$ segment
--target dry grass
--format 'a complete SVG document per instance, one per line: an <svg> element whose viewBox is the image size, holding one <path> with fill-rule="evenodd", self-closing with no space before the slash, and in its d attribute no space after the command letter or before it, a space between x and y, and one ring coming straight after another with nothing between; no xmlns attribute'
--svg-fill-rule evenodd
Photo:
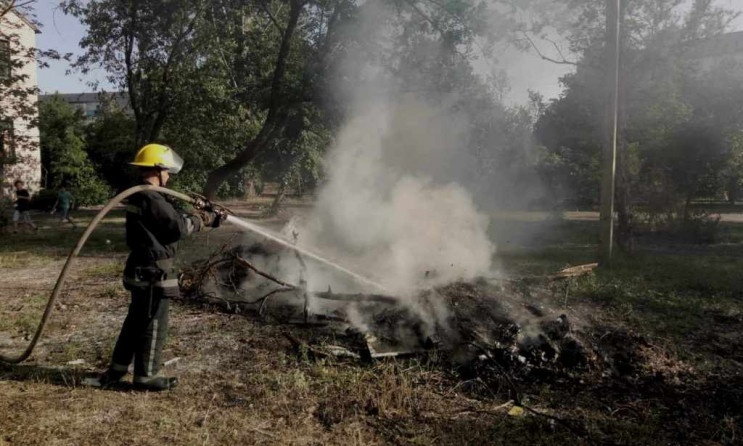
<svg viewBox="0 0 743 446"><path fill-rule="evenodd" d="M14 252L7 252L0 256L0 270L10 270L8 271L4 271L5 274L12 274L12 269L19 268L24 268L41 267L49 265L53 260L49 256L43 255L39 255L35 253L27 251L18 251Z"/></svg>
<svg viewBox="0 0 743 446"><path fill-rule="evenodd" d="M508 389L495 382L463 378L434 359L379 362L372 364L327 359L311 360L305 352L297 352L282 334L288 330L299 339L318 339L312 329L265 324L252 318L179 303L172 305L171 336L165 350L165 359L182 358L164 372L180 377L181 386L171 392L160 394L100 390L81 386L82 379L105 368L128 305L128 296L119 283L124 251L119 223L113 220L95 240L76 268L44 338L31 360L19 366L0 366L0 445L104 445L366 444L589 444L559 423L531 414L509 417ZM738 283L732 273L723 275L713 288L680 293L703 279L704 273L654 282L625 269L613 283L601 275L576 284L569 302L594 305L596 318L637 327L655 341L662 338L655 329L662 329L669 342L654 342L640 350L648 376L656 373L673 378L697 371L704 360L720 373L724 352L701 351L690 366L672 346L683 345L684 350L703 342L701 327L715 323L729 331L741 329L738 298L726 292ZM657 394L642 394L643 383L614 383L615 387L575 386L534 382L525 389L529 406L584 427L590 439L618 444L670 444L683 442L666 428L684 420L683 406L673 406ZM66 252L76 238L64 229L52 228L5 246L0 252L0 350L21 349L34 327ZM586 254L571 244L555 257L548 252L515 255L512 264L525 263L524 271L552 270L567 263L578 263ZM726 416L711 421L717 428L706 444L733 444L741 438L741 412L725 408ZM182 243L184 259L197 257L224 242L231 234L225 229L198 238ZM678 400L696 399L702 409L712 414L712 398L702 401L699 395L714 394L702 379L697 395L678 393ZM684 329L694 331L687 344L678 342ZM724 332L706 331L722 345ZM725 404L724 394L713 399ZM67 365L82 358L83 364Z"/></svg>

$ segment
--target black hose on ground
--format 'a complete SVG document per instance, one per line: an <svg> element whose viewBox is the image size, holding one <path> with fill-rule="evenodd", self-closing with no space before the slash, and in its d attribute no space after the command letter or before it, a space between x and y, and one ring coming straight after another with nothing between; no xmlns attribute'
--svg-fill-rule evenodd
<svg viewBox="0 0 743 446"><path fill-rule="evenodd" d="M197 200L189 196L166 188L150 185L140 185L128 189L112 198L99 212L87 227L68 257L61 271L47 304L43 315L33 338L24 352L17 356L11 356L0 354L0 362L17 364L27 359L32 353L42 335L44 330L53 311L56 300L62 289L66 279L67 274L75 259L91 234L107 214L111 210L125 199L130 196L136 193L149 190L166 194L193 204Z"/></svg>

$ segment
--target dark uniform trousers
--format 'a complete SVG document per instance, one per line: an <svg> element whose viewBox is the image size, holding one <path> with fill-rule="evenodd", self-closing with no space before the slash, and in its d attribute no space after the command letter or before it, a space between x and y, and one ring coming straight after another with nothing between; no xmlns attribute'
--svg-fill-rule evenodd
<svg viewBox="0 0 743 446"><path fill-rule="evenodd" d="M140 378L149 378L158 374L161 364L163 346L168 334L169 298L156 291L151 293L149 288L131 290L131 303L114 350L111 367L113 370L125 372L134 359L134 378L135 382Z"/></svg>

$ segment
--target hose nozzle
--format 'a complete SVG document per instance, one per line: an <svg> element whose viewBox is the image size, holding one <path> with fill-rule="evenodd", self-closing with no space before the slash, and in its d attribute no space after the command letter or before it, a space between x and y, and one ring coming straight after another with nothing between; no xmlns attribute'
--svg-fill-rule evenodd
<svg viewBox="0 0 743 446"><path fill-rule="evenodd" d="M203 210L216 213L223 219L228 215L234 215L234 213L229 209L221 205L214 203L209 200L204 196L193 192L189 192L189 196L191 197L192 201L192 205L198 210Z"/></svg>

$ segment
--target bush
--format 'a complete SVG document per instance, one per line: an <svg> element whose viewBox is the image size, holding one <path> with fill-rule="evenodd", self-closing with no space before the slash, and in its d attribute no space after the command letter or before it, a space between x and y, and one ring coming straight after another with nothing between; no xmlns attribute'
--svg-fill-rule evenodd
<svg viewBox="0 0 743 446"><path fill-rule="evenodd" d="M720 225L721 217L718 215L712 215L709 211L701 209L693 209L686 220L682 221L680 232L683 239L694 243L714 243L718 238L720 231Z"/></svg>
<svg viewBox="0 0 743 446"><path fill-rule="evenodd" d="M74 206L76 209L82 206L88 206L104 204L112 197L112 189L106 184L96 177L92 177L85 181L76 182L72 184L68 188L74 199ZM43 189L32 199L32 207L39 210L48 211L52 210L58 196L58 190L50 189Z"/></svg>
<svg viewBox="0 0 743 446"><path fill-rule="evenodd" d="M686 216L682 205L675 209L667 208L659 210L651 208L647 210L635 212L633 216L641 228L653 233L667 236L681 241L693 243L714 243L718 239L720 232L720 216L711 214L708 210L700 209L692 209Z"/></svg>
<svg viewBox="0 0 743 446"><path fill-rule="evenodd" d="M79 178L77 182L71 184L70 189L75 201L75 207L97 205L103 204L109 200L113 194L112 188L96 176L93 175L85 178Z"/></svg>
<svg viewBox="0 0 743 446"><path fill-rule="evenodd" d="M75 206L86 206L99 204L105 201L111 194L110 187L98 177L98 169L91 161L85 149L86 145L84 127L85 118L81 111L69 105L58 97L54 97L51 101L43 102L40 106L40 138L42 161L48 172L49 192L40 197L38 207L51 208L57 195L56 189L63 185L67 185L75 200Z"/></svg>
<svg viewBox="0 0 743 446"><path fill-rule="evenodd" d="M31 204L32 208L45 211L50 211L55 202L57 198L57 192L53 190L47 189L42 189L39 193L34 196Z"/></svg>

